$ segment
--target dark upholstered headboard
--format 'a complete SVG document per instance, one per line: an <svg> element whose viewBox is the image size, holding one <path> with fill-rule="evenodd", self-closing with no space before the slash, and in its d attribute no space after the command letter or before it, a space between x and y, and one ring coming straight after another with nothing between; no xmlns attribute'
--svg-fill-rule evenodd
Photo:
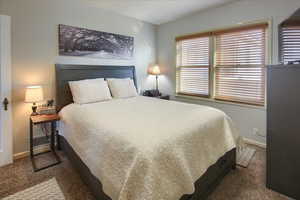
<svg viewBox="0 0 300 200"><path fill-rule="evenodd" d="M56 106L58 112L65 106L73 102L72 95L69 86L68 82L73 81L86 79L101 78L132 78L137 88L135 70L135 66L111 66L79 65L72 65L56 64Z"/></svg>

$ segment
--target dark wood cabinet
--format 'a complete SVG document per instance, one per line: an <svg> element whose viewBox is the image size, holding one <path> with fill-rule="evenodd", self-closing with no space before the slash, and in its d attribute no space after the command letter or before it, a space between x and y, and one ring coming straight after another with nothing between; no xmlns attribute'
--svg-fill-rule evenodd
<svg viewBox="0 0 300 200"><path fill-rule="evenodd" d="M300 199L300 65L277 65L267 67L267 187L280 193L296 199Z"/></svg>

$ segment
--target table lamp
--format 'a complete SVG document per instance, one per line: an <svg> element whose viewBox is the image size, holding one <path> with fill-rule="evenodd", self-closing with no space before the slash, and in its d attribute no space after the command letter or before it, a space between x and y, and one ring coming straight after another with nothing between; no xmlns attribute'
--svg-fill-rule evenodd
<svg viewBox="0 0 300 200"><path fill-rule="evenodd" d="M156 89L158 92L158 75L160 75L161 74L160 69L158 65L153 66L149 71L149 74L157 76L156 77Z"/></svg>
<svg viewBox="0 0 300 200"><path fill-rule="evenodd" d="M36 103L42 101L43 101L43 91L41 86L30 86L26 88L25 101L27 103L33 103L32 110L33 111L31 115L38 115L37 111L37 107Z"/></svg>

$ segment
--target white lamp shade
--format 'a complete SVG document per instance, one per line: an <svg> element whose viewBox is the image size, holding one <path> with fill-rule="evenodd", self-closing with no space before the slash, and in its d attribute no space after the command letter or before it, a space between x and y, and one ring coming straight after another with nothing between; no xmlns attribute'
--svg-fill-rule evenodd
<svg viewBox="0 0 300 200"><path fill-rule="evenodd" d="M151 68L153 69L150 69L149 74L154 75L160 75L161 74L160 69L158 65L156 65Z"/></svg>
<svg viewBox="0 0 300 200"><path fill-rule="evenodd" d="M25 101L27 103L34 103L38 102L43 101L43 91L41 86L31 86L26 88Z"/></svg>

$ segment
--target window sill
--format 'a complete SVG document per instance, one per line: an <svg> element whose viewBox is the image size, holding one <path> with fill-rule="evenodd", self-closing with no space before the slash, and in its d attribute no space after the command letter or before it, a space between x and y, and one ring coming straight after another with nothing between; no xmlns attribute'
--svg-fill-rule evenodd
<svg viewBox="0 0 300 200"><path fill-rule="evenodd" d="M198 100L211 102L220 104L224 104L236 106L249 108L261 110L266 110L266 106L261 106L251 105L239 103L229 102L220 100L216 100L211 98L200 97L185 95L179 94L177 94L176 93L175 98L181 99Z"/></svg>

